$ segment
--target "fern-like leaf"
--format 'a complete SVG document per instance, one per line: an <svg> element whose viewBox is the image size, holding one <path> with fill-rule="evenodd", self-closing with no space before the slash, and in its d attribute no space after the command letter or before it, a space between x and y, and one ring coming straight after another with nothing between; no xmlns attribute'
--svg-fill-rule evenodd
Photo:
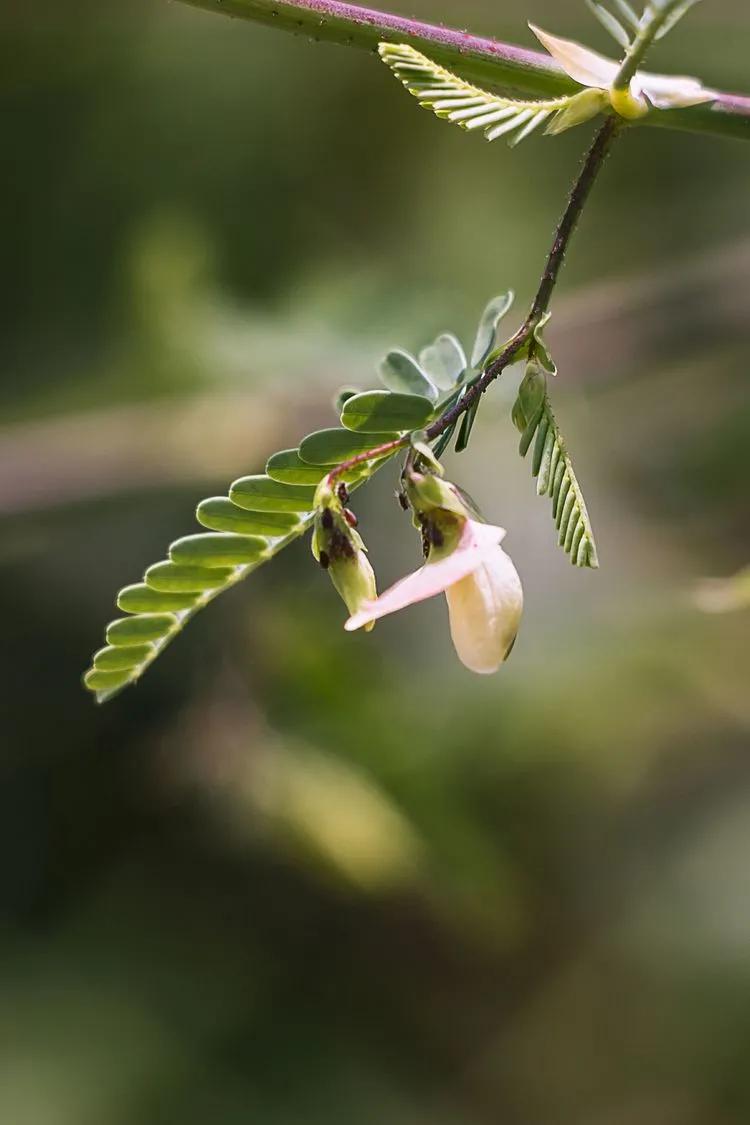
<svg viewBox="0 0 750 1125"><path fill-rule="evenodd" d="M270 457L265 474L240 478L229 488L229 495L209 498L197 505L196 518L206 531L179 539L169 546L168 558L146 569L142 582L125 587L118 595L117 606L126 615L111 622L106 630L106 645L96 653L82 681L104 703L138 680L199 611L221 594L242 581L311 528L315 516L313 504L316 485L337 462L395 436L334 429L309 435L301 444L301 450L285 450ZM342 477L353 491L389 459L366 462Z"/></svg>
<svg viewBox="0 0 750 1125"><path fill-rule="evenodd" d="M379 52L382 59L411 94L418 99L421 105L432 110L437 116L459 125L467 131L481 130L489 141L505 135L512 147L517 144L546 122L548 131L553 131L555 119L571 104L572 97L568 96L547 100L522 100L505 97L478 88L432 61L408 44L384 43L379 44Z"/></svg>
<svg viewBox="0 0 750 1125"><path fill-rule="evenodd" d="M563 438L553 413L547 392L545 374L536 364L531 364L523 380L513 410L513 421L522 434L518 450L524 458L533 444L532 473L537 479L537 495L550 495L552 502L552 512L558 532L558 543L569 556L572 564L579 567L598 568L598 561L593 532L582 492Z"/></svg>

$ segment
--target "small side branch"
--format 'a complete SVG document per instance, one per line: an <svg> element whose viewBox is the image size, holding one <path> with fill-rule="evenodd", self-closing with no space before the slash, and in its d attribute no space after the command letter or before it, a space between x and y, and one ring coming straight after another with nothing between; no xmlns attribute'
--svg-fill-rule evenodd
<svg viewBox="0 0 750 1125"><path fill-rule="evenodd" d="M495 359L490 362L479 379L471 385L457 402L426 428L425 435L430 442L440 436L471 408L494 380L517 359L528 352L535 331L547 310L573 234L594 185L622 123L615 115L609 115L598 131L571 190L565 210L556 231L537 292L524 322ZM328 476L331 484L344 473L367 461L393 453L410 443L408 435L366 451L338 465Z"/></svg>

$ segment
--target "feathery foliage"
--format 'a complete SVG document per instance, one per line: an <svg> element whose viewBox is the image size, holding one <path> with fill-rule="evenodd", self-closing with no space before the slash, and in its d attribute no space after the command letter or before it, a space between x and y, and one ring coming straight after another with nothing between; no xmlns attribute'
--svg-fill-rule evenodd
<svg viewBox="0 0 750 1125"><path fill-rule="evenodd" d="M168 558L149 567L138 584L125 587L118 595L117 606L126 616L116 619L106 628L106 646L96 653L84 678L84 685L96 694L97 702L107 701L138 679L195 615L219 595L245 579L311 528L315 514L313 504L316 484L340 461L339 449L351 456L394 434L362 435L334 429L311 434L301 444L306 460L297 449L281 451L269 458L265 474L239 478L231 485L228 495L208 498L198 505L195 518L207 531L179 539L168 548ZM353 490L385 462L381 459L367 462L342 477Z"/></svg>
<svg viewBox="0 0 750 1125"><path fill-rule="evenodd" d="M552 512L558 532L558 543L569 556L572 564L579 567L598 568L598 560L594 538L584 498L563 439L551 408L547 388L546 374L537 361L533 360L528 364L512 413L513 422L522 434L518 450L524 458L533 443L532 473L537 479L537 495L550 495L552 502Z"/></svg>
<svg viewBox="0 0 750 1125"><path fill-rule="evenodd" d="M379 55L405 87L424 107L432 110L437 116L459 125L467 131L482 130L486 138L491 141L505 135L510 145L515 146L546 122L546 132L553 134L564 119L564 114L576 95L547 100L521 100L500 96L474 86L428 58L409 45L383 42L379 46Z"/></svg>
<svg viewBox="0 0 750 1125"><path fill-rule="evenodd" d="M348 387L336 397L341 426L309 433L296 448L281 450L267 460L265 473L241 477L230 486L227 495L208 498L198 505L195 518L206 531L181 538L170 545L165 559L147 568L141 582L122 589L116 601L124 616L110 623L106 631L106 645L95 654L83 682L103 703L137 680L195 615L219 595L239 583L312 528L315 516L315 491L320 482L337 466L409 434L416 442L423 429L447 405L452 404L479 373L496 344L497 327L513 302L512 292L490 300L481 318L469 362L459 341L451 333L442 333L416 357L401 348L390 351L378 367L384 389L361 392ZM393 456L394 451L370 458L337 476L352 492Z"/></svg>

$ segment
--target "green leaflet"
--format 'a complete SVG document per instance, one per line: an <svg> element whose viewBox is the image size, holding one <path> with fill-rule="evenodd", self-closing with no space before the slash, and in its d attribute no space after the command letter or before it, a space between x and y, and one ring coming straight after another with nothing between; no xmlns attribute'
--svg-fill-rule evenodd
<svg viewBox="0 0 750 1125"><path fill-rule="evenodd" d="M227 497L210 497L200 503L196 511L196 518L199 523L210 530L232 532L245 535L256 535L276 538L285 536L299 525L300 517L297 513L248 511L235 504Z"/></svg>
<svg viewBox="0 0 750 1125"><path fill-rule="evenodd" d="M189 593L168 593L154 589L143 583L123 587L117 599L117 606L124 612L135 614L140 613L149 613L170 612L191 608L198 601L198 595Z"/></svg>
<svg viewBox="0 0 750 1125"><path fill-rule="evenodd" d="M397 440L400 434L392 432L359 434L345 428L332 428L315 432L304 439L300 444L300 457L309 464L330 467L366 452L370 449Z"/></svg>
<svg viewBox="0 0 750 1125"><path fill-rule="evenodd" d="M139 645L147 641L157 641L162 640L176 628L178 620L173 614L159 613L145 613L130 617L118 619L110 623L106 631L107 644L111 646L122 646Z"/></svg>
<svg viewBox="0 0 750 1125"><path fill-rule="evenodd" d="M130 669L144 662L153 652L153 644L138 644L134 645L114 647L108 646L101 649L94 655L92 663L95 669L107 671Z"/></svg>
<svg viewBox="0 0 750 1125"><path fill-rule="evenodd" d="M183 566L170 561L163 561L150 566L144 574L145 583L155 590L168 593L204 593L222 586L231 575L230 568L213 568L197 566Z"/></svg>
<svg viewBox="0 0 750 1125"><path fill-rule="evenodd" d="M404 350L394 349L388 353L380 365L379 370L381 380L387 389L396 393L415 395L427 398L434 402L438 397L438 389L414 357Z"/></svg>
<svg viewBox="0 0 750 1125"><path fill-rule="evenodd" d="M172 544L169 551L170 557L173 563L212 568L241 565L257 561L268 551L268 540L259 536L250 536L227 532L192 535L182 538Z"/></svg>
<svg viewBox="0 0 750 1125"><path fill-rule="evenodd" d="M430 399L419 395L390 392L386 390L361 393L349 398L345 404L341 416L342 424L350 430L366 433L371 443L373 434L386 430L409 431L422 428L433 416L433 404Z"/></svg>
<svg viewBox="0 0 750 1125"><path fill-rule="evenodd" d="M588 7L606 30L625 51L630 47L630 37L627 30L623 25L604 5L596 0L585 0Z"/></svg>
<svg viewBox="0 0 750 1125"><path fill-rule="evenodd" d="M476 369L480 369L486 362L495 345L497 328L500 322L512 306L514 299L513 291L508 292L492 299L485 308L479 323L472 353L471 366Z"/></svg>
<svg viewBox="0 0 750 1125"><path fill-rule="evenodd" d="M251 511L260 511L304 513L313 508L315 490L314 486L285 485L265 475L253 475L237 479L230 487L230 499L237 505Z"/></svg>
<svg viewBox="0 0 750 1125"><path fill-rule="evenodd" d="M317 485L326 474L330 466L315 466L303 461L300 456L299 450L295 448L277 452L270 457L266 464L266 474L273 480L279 483L288 484Z"/></svg>
<svg viewBox="0 0 750 1125"><path fill-rule="evenodd" d="M441 392L450 391L461 378L468 365L465 353L458 339L452 333L443 333L436 338L434 342L421 350L419 354L419 365Z"/></svg>
<svg viewBox="0 0 750 1125"><path fill-rule="evenodd" d="M665 10L673 9L654 37L657 41L670 32L675 26L699 0L684 0L673 7L675 0L650 0L645 9L641 22L650 22L662 16Z"/></svg>
<svg viewBox="0 0 750 1125"><path fill-rule="evenodd" d="M537 478L537 495L549 495L552 500L552 511L558 533L558 543L569 556L572 564L579 567L598 568L598 559L594 538L584 498L563 439L553 415L546 388L546 378L543 371L535 364L530 364L520 386L512 414L514 423L521 432L519 451L524 457L533 444L532 475Z"/></svg>

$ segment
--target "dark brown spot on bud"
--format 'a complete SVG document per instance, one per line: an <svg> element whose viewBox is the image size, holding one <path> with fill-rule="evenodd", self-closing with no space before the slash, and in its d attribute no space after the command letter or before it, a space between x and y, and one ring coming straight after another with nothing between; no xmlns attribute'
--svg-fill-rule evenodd
<svg viewBox="0 0 750 1125"><path fill-rule="evenodd" d="M319 555L319 563L321 567L325 570L329 569L330 563L330 558L327 552L321 551Z"/></svg>
<svg viewBox="0 0 750 1125"><path fill-rule="evenodd" d="M345 505L349 498L349 491L345 482L341 482L338 486L337 491L337 495L341 503Z"/></svg>
<svg viewBox="0 0 750 1125"><path fill-rule="evenodd" d="M321 524L326 531L332 530L334 524L333 515L330 509L326 508L323 512L321 518Z"/></svg>

